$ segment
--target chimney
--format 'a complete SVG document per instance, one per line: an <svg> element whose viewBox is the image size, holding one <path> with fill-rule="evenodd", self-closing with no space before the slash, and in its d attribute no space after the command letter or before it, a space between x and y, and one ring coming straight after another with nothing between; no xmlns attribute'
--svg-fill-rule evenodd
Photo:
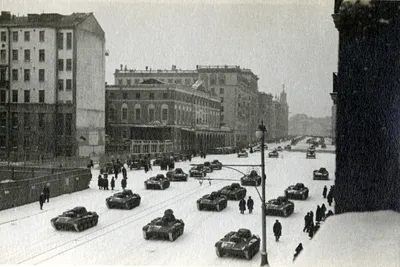
<svg viewBox="0 0 400 267"><path fill-rule="evenodd" d="M3 21L7 20L11 20L11 13L8 11L2 11L1 13L0 20L4 20Z"/></svg>
<svg viewBox="0 0 400 267"><path fill-rule="evenodd" d="M196 69L198 69L198 65L196 65Z"/></svg>
<svg viewBox="0 0 400 267"><path fill-rule="evenodd" d="M148 66L146 66L145 68L146 72L148 70Z"/></svg>
<svg viewBox="0 0 400 267"><path fill-rule="evenodd" d="M172 65L172 70L175 71L176 69L176 65Z"/></svg>
<svg viewBox="0 0 400 267"><path fill-rule="evenodd" d="M127 71L127 66L126 64L124 70Z"/></svg>
<svg viewBox="0 0 400 267"><path fill-rule="evenodd" d="M123 68L123 64L120 64L120 69L122 72Z"/></svg>

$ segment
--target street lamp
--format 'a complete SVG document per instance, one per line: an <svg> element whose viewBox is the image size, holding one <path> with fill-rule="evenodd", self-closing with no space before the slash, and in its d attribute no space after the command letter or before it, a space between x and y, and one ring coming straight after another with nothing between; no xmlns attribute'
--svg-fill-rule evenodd
<svg viewBox="0 0 400 267"><path fill-rule="evenodd" d="M265 184L266 180L265 169L265 136L267 131L265 126L261 120L261 125L259 125L259 129L256 132L256 137L261 140L261 162L262 182L261 184L262 188L262 200L261 198L262 204L261 206L262 210L262 241L261 262L261 266L269 266L268 262L267 251L266 229L266 224L265 203L265 188L266 188Z"/></svg>

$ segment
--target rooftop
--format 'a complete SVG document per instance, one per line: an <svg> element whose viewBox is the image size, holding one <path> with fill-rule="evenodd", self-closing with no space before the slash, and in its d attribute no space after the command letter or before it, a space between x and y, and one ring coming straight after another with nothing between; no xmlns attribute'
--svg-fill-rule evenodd
<svg viewBox="0 0 400 267"><path fill-rule="evenodd" d="M71 27L75 26L94 13L73 13L70 15L63 15L56 13L29 14L26 16L17 16L13 15L9 12L5 12L3 11L0 16L0 25L3 25L19 27L30 27L34 26L53 27Z"/></svg>

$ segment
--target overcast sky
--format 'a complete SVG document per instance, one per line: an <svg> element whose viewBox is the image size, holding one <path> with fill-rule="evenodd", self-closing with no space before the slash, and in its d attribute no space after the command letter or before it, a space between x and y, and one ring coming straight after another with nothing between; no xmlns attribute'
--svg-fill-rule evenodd
<svg viewBox="0 0 400 267"><path fill-rule="evenodd" d="M338 35L331 16L333 9L333 0L305 0L301 1L287 0L250 0L246 1L228 0L199 1L195 0L151 0L145 1L109 0L0 0L2 11L7 10L14 14L25 15L29 13L59 13L67 15L73 12L93 12L106 34L106 48L110 53L106 60L106 81L110 84L114 83L113 73L121 64L127 65L129 69L144 69L146 65L154 69L170 69L173 64L179 69L195 69L195 65L238 65L244 68L250 68L259 78L259 90L276 95L280 92L284 83L288 94L289 110L291 114L304 113L310 116L330 116L332 103L329 94L332 90L332 74L337 68Z"/></svg>

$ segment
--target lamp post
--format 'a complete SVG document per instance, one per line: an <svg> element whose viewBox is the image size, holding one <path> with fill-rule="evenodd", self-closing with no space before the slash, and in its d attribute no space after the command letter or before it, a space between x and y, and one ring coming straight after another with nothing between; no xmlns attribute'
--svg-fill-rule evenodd
<svg viewBox="0 0 400 267"><path fill-rule="evenodd" d="M261 184L262 188L262 200L261 198L262 204L261 206L262 210L262 241L261 262L261 266L269 266L268 262L267 251L266 229L266 224L265 203L265 192L266 192L265 188L266 188L265 184L266 180L265 169L265 136L267 131L265 126L261 120L261 125L259 125L259 129L256 132L256 137L261 140L261 162L262 182Z"/></svg>

